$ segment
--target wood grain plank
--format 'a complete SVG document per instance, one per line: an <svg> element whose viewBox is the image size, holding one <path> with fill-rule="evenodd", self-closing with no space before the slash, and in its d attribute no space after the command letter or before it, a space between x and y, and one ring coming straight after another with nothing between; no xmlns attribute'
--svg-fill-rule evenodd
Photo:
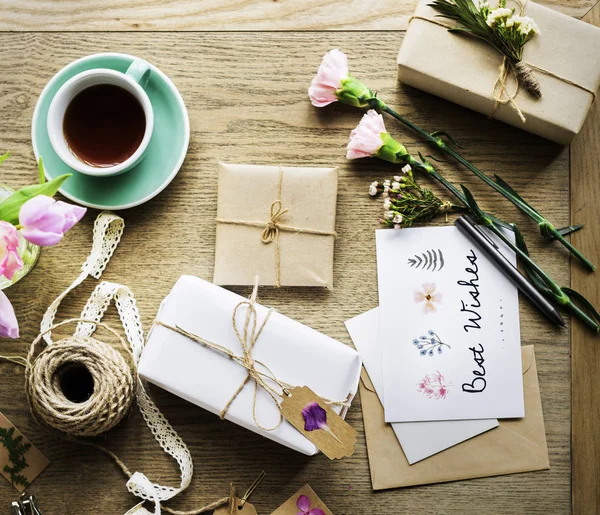
<svg viewBox="0 0 600 515"><path fill-rule="evenodd" d="M85 4L76 1L62 0L0 0L0 30L7 31L233 31L262 30L266 31L299 30L405 30L417 0L379 0L374 3L367 3L362 0L227 0L218 3L211 0L131 0L124 2L117 0L86 0ZM597 0L540 0L539 3L578 18L584 15Z"/></svg>
<svg viewBox="0 0 600 515"><path fill-rule="evenodd" d="M383 207L366 194L369 182L394 175L394 166L376 161L346 162L344 155L348 135L362 114L343 105L317 110L309 104L305 91L324 52L336 46L348 52L353 72L402 113L431 130L444 128L466 146L465 155L490 173L499 173L559 226L569 223L568 152L553 144L421 92L397 85L395 57L403 34L392 32L354 34L342 32L318 34L303 33L19 34L0 34L4 68L0 80L0 147L10 148L14 155L2 168L2 180L14 187L36 179L30 140L30 123L37 96L54 73L72 60L93 52L126 50L159 66L180 89L190 112L192 135L188 156L178 177L160 196L143 206L122 213L127 225L123 240L103 278L130 285L137 297L145 328L149 328L161 300L183 272L210 280L214 264L217 161L340 167L334 292L297 288L262 288L260 301L349 345L343 321L377 305L374 231ZM350 410L349 421L360 432L355 456L334 464L322 456L307 458L218 418L153 386L148 390L193 452L196 472L190 489L170 504L177 509L188 509L226 494L230 479L244 490L263 468L269 474L252 499L259 513L269 513L302 485L309 482L335 514L387 515L399 513L567 513L570 506L570 443L569 334L551 326L525 301L521 306L523 343L535 343L551 464L548 471L373 493L371 488L359 398ZM12 364L0 364L0 408L53 461L50 467L32 486L46 515L81 513L111 514L123 512L135 502L115 466L102 455L59 438L33 425L26 406L22 369ZM4 352L23 353L35 334L45 307L73 280L90 247L93 211L58 247L46 249L32 274L7 292L19 313L22 340L2 342ZM569 284L568 255L559 248L541 240L534 225L494 192L447 161L437 166L451 180L469 185L485 208L521 224L536 260L562 284ZM137 411L119 427L98 441L115 451L132 470L142 470L152 478L176 484L177 468L158 449ZM95 284L91 279L66 301L58 317L77 315ZM387 128L413 151L433 151L390 119ZM0 507L15 495L10 485L0 481ZM117 325L113 308L108 321Z"/></svg>
<svg viewBox="0 0 600 515"><path fill-rule="evenodd" d="M600 368L600 351L597 338L582 327L573 324L571 338L572 430L572 507L574 514L597 513L600 508L600 492L598 488L600 481L600 443L596 437L600 426L600 406L598 402L598 392L600 388L600 378L597 372ZM573 141L570 152L571 166L571 223L585 223L585 229L573 237L573 243L579 248L596 264L600 264L600 205L598 201L600 194L598 155L600 151L600 105L596 101L581 132ZM591 275L573 263L571 275L572 287L588 298L596 307L600 306L600 278L597 272ZM583 18L588 22L600 27L600 4L598 4Z"/></svg>

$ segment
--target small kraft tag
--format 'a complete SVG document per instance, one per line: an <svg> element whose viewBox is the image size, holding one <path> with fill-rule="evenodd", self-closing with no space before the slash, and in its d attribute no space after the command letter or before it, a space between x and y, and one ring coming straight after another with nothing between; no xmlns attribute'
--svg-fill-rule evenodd
<svg viewBox="0 0 600 515"><path fill-rule="evenodd" d="M339 459L353 454L355 450L355 444L357 437L357 432L335 412L317 395L307 386L292 388L284 398L281 405L281 412L284 418L289 422L326 455L330 459Z"/></svg>
<svg viewBox="0 0 600 515"><path fill-rule="evenodd" d="M235 497L233 504L224 505L216 509L213 513L213 515L231 515L235 514L244 515L257 515L257 512L254 506L250 503L239 498Z"/></svg>
<svg viewBox="0 0 600 515"><path fill-rule="evenodd" d="M23 436L21 432L0 412L0 472L20 493L49 465L49 460Z"/></svg>
<svg viewBox="0 0 600 515"><path fill-rule="evenodd" d="M303 487L272 513L271 515L296 515L300 514L321 515L333 515L333 513L327 508L323 502L312 489L309 485L304 485Z"/></svg>

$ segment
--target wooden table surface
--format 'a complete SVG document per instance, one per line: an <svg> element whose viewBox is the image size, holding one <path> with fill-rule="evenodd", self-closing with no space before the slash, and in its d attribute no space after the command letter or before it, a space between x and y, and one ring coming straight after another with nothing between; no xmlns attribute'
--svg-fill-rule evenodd
<svg viewBox="0 0 600 515"><path fill-rule="evenodd" d="M178 176L161 195L144 205L121 213L126 222L126 235L102 279L126 284L135 292L146 329L150 326L159 304L181 273L211 279L214 264L217 161L340 167L334 292L297 288L262 288L261 301L300 321L350 345L343 321L377 305L374 233L382 204L366 195L369 182L394 175L394 167L372 159L350 164L344 157L348 135L362 114L340 105L321 110L311 107L305 92L324 52L337 46L349 55L352 71L400 112L427 128L447 130L468 147L463 153L487 172L500 174L558 226L585 221L587 227L574 239L593 261L600 263L597 164L600 109L597 102L583 132L569 150L397 83L395 59L414 2L380 1L365 9L363 2L228 0L217 7L207 0L158 0L67 2L0 0L2 64L0 75L0 148L10 149L13 157L1 167L1 180L14 188L35 181L36 173L30 138L31 120L36 100L47 81L65 65L86 54L109 51L127 52L149 60L170 76L181 92L190 114L191 140L187 158ZM357 453L342 462L330 462L323 456L307 458L238 427L150 385L149 392L192 451L196 470L191 487L168 505L188 510L226 495L231 480L243 491L264 468L268 475L251 499L261 515L270 513L305 483L309 483L336 515L380 515L411 513L596 513L598 509L600 409L598 403L600 353L596 339L575 323L564 331L549 326L527 302L520 303L522 343L535 345L551 467L546 471L378 492L371 490L360 403L357 397L347 419L359 432ZM0 364L0 409L53 461L32 486L45 515L121 514L138 501L125 490L125 478L103 454L57 438L31 421L23 388L23 370L14 364ZM59 246L45 250L34 272L7 292L16 309L21 327L20 341L2 340L3 353L24 353L37 332L44 309L76 277L91 245L91 229L96 213L92 209ZM487 210L519 223L537 261L563 285L571 283L600 305L598 278L581 271L560 246L542 241L535 226L506 201L451 162L437 165L451 181L467 183ZM178 469L160 450L136 410L129 419L98 441L118 454L130 469L143 471L153 479L178 485ZM600 25L600 4L590 11L594 1L552 2L548 5ZM64 303L58 317L76 316L96 283L91 278ZM389 119L387 129L413 151L433 152L424 143ZM0 514L17 492L0 480ZM107 321L117 324L113 308Z"/></svg>

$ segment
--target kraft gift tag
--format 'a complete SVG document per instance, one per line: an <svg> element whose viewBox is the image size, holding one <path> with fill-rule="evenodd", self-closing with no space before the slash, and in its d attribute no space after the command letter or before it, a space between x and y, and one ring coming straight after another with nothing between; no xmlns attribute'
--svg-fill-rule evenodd
<svg viewBox="0 0 600 515"><path fill-rule="evenodd" d="M258 515L256 510L254 506L248 502L243 502L241 498L235 497L233 505L229 504L218 508L213 512L213 515L230 515L234 514L243 515Z"/></svg>
<svg viewBox="0 0 600 515"><path fill-rule="evenodd" d="M24 436L5 416L0 413L0 471L5 478L21 493L49 464L49 460L36 448Z"/></svg>
<svg viewBox="0 0 600 515"><path fill-rule="evenodd" d="M312 489L309 485L305 485L282 505L274 511L271 515L302 515L307 514L334 515Z"/></svg>
<svg viewBox="0 0 600 515"><path fill-rule="evenodd" d="M324 400L314 393L310 388L304 386L291 389L281 404L281 412L284 418L289 422L324 453L330 459L339 459L353 454L355 449L355 443L357 436L356 430L352 427L326 404Z"/></svg>

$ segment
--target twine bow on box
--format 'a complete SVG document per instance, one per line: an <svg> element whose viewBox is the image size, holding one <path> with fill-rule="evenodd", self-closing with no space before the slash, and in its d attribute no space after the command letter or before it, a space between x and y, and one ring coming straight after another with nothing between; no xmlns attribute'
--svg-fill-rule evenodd
<svg viewBox="0 0 600 515"><path fill-rule="evenodd" d="M275 254L276 282L277 287L281 287L281 253L279 237L280 232L288 232L298 234L307 234L337 237L336 231L329 231L314 229L297 227L283 224L282 221L285 216L290 210L290 208L284 207L281 199L282 195L283 169L280 165L279 172L277 200L273 201L270 207L270 215L267 221L251 221L236 219L229 219L217 218L216 222L222 224L239 225L251 227L263 228L260 238L263 244L267 244L275 243L276 247Z"/></svg>
<svg viewBox="0 0 600 515"><path fill-rule="evenodd" d="M253 418L257 427L265 431L275 431L283 421L283 417L280 411L278 423L271 427L265 427L258 421L257 412L257 394L259 388L263 389L272 399L279 408L281 398L289 393L295 386L278 379L265 363L254 358L253 353L254 348L263 330L275 309L270 308L262 322L258 325L258 316L256 306L256 301L258 286L258 278L256 278L252 294L249 299L239 302L234 308L231 321L233 330L242 348L242 354L238 355L225 346L209 341L178 326L155 320L154 325L163 327L179 334L207 348L220 353L246 369L248 375L235 391L221 411L220 418L224 419L230 406L251 379L254 383L254 388L252 408ZM330 406L350 407L348 397L342 401L335 401L321 397L323 401ZM238 326L238 314L242 308L246 308L243 327ZM263 371L257 367L262 367Z"/></svg>

